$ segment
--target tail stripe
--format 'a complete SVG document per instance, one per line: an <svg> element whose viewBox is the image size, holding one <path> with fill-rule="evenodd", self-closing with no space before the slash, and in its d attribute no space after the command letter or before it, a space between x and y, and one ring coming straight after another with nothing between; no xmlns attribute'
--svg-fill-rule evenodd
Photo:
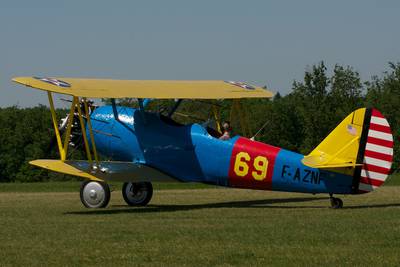
<svg viewBox="0 0 400 267"><path fill-rule="evenodd" d="M362 170L361 175L361 177L364 177L370 179L378 180L383 181L385 180L387 175L382 173L375 172L367 170Z"/></svg>
<svg viewBox="0 0 400 267"><path fill-rule="evenodd" d="M393 156L392 155L384 154L377 152L366 150L365 152L365 156L371 157L387 161L391 161L390 162L393 160Z"/></svg>
<svg viewBox="0 0 400 267"><path fill-rule="evenodd" d="M372 113L371 113L373 117L375 117L382 118L386 120L384 116L376 109L372 109Z"/></svg>
<svg viewBox="0 0 400 267"><path fill-rule="evenodd" d="M380 186L385 182L380 180L370 179L365 177L361 177L360 182L364 183L365 184L370 184L374 186Z"/></svg>
<svg viewBox="0 0 400 267"><path fill-rule="evenodd" d="M393 141L388 141L372 137L368 137L367 140L368 143L379 145L387 147L393 147Z"/></svg>
<svg viewBox="0 0 400 267"><path fill-rule="evenodd" d="M369 165L373 165L384 168L389 169L391 168L391 162L378 159L379 158L374 158L365 156L364 159L364 164Z"/></svg>
<svg viewBox="0 0 400 267"><path fill-rule="evenodd" d="M393 138L389 124L382 114L377 110L373 108L368 132L368 136L365 148L363 163L364 163L361 170L361 176L359 186L358 188L360 193L366 193L372 191L383 184L389 174L393 158Z"/></svg>
<svg viewBox="0 0 400 267"><path fill-rule="evenodd" d="M376 172L384 174L389 174L390 170L391 169L385 168L383 168L379 166L371 165L370 164L368 165L364 164L364 166L363 170Z"/></svg>
<svg viewBox="0 0 400 267"><path fill-rule="evenodd" d="M385 118L381 117L372 116L371 119L371 124L376 124L384 126L389 127L389 124Z"/></svg>
<svg viewBox="0 0 400 267"><path fill-rule="evenodd" d="M393 155L393 149L390 147L385 146L377 145L370 143L367 142L366 146L366 150L367 150L380 153L389 155Z"/></svg>
<svg viewBox="0 0 400 267"><path fill-rule="evenodd" d="M389 141L393 141L393 137L392 134L386 133L385 132L372 130L370 128L368 135L368 136L384 140Z"/></svg>
<svg viewBox="0 0 400 267"><path fill-rule="evenodd" d="M370 125L370 129L373 130L382 132L391 134L391 130L390 127L386 126L378 125L380 124L375 124L371 123Z"/></svg>

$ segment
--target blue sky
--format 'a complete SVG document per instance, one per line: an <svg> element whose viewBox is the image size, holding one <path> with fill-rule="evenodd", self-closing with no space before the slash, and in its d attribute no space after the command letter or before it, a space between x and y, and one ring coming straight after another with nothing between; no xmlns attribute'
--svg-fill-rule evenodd
<svg viewBox="0 0 400 267"><path fill-rule="evenodd" d="M13 76L52 76L130 79L208 79L244 81L258 85L267 85L271 90L286 93L290 91L293 80L301 80L307 67L324 60L330 70L336 63L351 66L361 73L363 79L368 79L373 75L379 75L388 68L388 61L400 62L400 34L399 25L400 1L378 0L349 1L342 0L330 1L318 0L288 1L240 1L230 0L174 1L83 1L71 0L67 1L37 0L33 1L1 0L0 5L0 107L16 105L24 107L47 103L46 93L15 85L10 81Z"/></svg>

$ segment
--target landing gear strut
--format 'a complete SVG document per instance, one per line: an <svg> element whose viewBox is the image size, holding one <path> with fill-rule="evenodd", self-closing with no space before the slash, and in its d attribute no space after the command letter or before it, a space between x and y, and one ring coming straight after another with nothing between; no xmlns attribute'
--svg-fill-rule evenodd
<svg viewBox="0 0 400 267"><path fill-rule="evenodd" d="M330 194L330 198L331 208L335 209L339 209L343 207L343 201L339 198L337 198L333 197L333 194Z"/></svg>

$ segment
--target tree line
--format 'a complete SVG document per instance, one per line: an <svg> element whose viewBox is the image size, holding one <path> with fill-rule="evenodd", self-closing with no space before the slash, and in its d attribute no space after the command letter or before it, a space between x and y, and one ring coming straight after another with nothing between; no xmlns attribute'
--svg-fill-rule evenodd
<svg viewBox="0 0 400 267"><path fill-rule="evenodd" d="M395 140L394 161L393 170L400 167L400 147L399 143L400 131L400 63L389 63L389 70L366 81L362 81L358 72L349 66L335 65L330 73L323 61L306 69L303 81L294 81L290 92L284 96L278 92L272 99L247 99L242 101L242 109L246 111L251 132L255 133L263 126L265 126L257 136L257 140L307 155L315 147L349 114L356 109L362 107L374 107L381 111L390 123ZM31 160L41 158L58 158L57 150L49 147L54 134L49 109L45 106L41 105L33 108L20 108L16 106L4 108L0 108L0 182L25 182L75 179L72 177L32 167L27 163ZM208 118L210 113L206 103L191 101L185 101L173 118L184 123ZM174 105L173 101L153 101L148 108L155 111L166 110ZM221 110L222 118L228 119L232 101L221 101L217 103ZM72 158L83 158L83 152L77 149L73 149ZM237 121L231 121L237 133L242 134ZM68 111L58 109L58 118L63 118ZM119 104L136 105L131 101L123 101Z"/></svg>

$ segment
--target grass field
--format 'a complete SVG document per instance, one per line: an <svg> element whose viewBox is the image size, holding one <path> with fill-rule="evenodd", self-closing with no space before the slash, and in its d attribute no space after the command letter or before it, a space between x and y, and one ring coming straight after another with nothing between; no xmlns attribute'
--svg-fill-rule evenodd
<svg viewBox="0 0 400 267"><path fill-rule="evenodd" d="M153 199L147 208L132 208L125 206L117 183L108 209L90 210L83 208L79 200L78 183L0 184L0 266L56 266L63 265L76 266L113 265L136 266L228 266L232 265L251 266L277 265L284 266L400 266L400 188L397 184L397 179L391 179L389 184L370 194L343 197L345 207L341 210L328 209L329 199L324 195L312 195L216 188L207 186L174 184L156 185Z"/></svg>

